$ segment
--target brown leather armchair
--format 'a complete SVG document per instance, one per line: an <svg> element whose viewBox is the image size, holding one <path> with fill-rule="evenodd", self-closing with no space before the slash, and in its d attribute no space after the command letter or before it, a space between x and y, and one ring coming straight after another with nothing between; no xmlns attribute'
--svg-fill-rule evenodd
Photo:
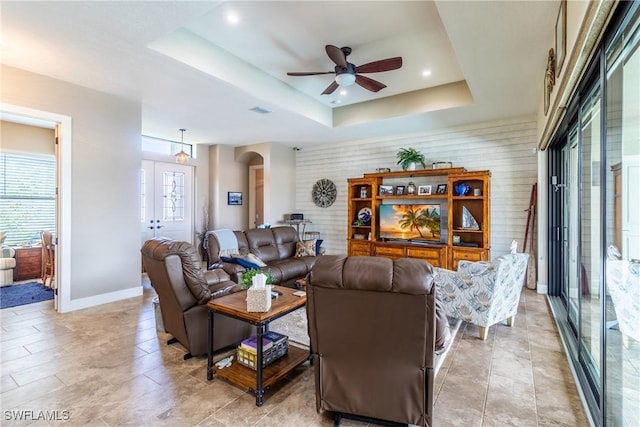
<svg viewBox="0 0 640 427"><path fill-rule="evenodd" d="M189 352L183 358L207 354L208 323L207 318L208 314L207 301L241 290L237 284L229 280L229 275L221 269L201 271L199 254L191 244L162 238L154 238L145 242L141 250L145 267L152 285L158 295L163 321L166 331L175 337L168 341L168 345L179 341ZM225 316L215 315L214 351L236 344L254 333L254 329L250 324Z"/></svg>
<svg viewBox="0 0 640 427"><path fill-rule="evenodd" d="M395 261L380 257L353 257L326 255L317 259L307 284L307 310L311 343L315 366L316 404L318 412L324 410L336 412L336 426L342 417L428 426L432 424L435 349L437 341L444 340L443 333L449 329L446 317L436 325L436 303L432 267L424 260L402 258Z"/></svg>

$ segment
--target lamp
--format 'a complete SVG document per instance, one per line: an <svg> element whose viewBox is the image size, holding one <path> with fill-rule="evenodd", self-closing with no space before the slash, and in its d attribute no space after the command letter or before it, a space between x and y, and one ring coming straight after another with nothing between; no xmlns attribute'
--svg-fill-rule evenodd
<svg viewBox="0 0 640 427"><path fill-rule="evenodd" d="M181 151L179 152L175 155L176 159L176 163L183 164L187 164L188 160L190 156L184 151L184 133L187 129L178 129L181 133Z"/></svg>
<svg viewBox="0 0 640 427"><path fill-rule="evenodd" d="M342 73L335 76L335 82L340 86L349 86L355 83L356 78L355 74L347 73Z"/></svg>

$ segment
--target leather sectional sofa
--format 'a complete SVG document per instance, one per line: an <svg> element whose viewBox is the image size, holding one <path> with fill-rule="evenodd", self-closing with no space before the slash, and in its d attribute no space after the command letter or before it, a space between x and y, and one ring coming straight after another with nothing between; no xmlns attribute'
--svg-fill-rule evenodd
<svg viewBox="0 0 640 427"><path fill-rule="evenodd" d="M274 279L274 284L295 288L295 280L306 277L315 263L317 256L310 256L296 257L297 244L300 240L298 234L294 228L289 226L281 226L267 229L252 229L244 231L233 231L238 243L238 248L240 255L252 253L267 265L261 269L270 270ZM208 231L205 238L205 246L207 253L207 264L209 269L222 268L228 273L233 281L239 282L242 273L247 269L239 264L222 261L219 255L220 249L218 242L213 232Z"/></svg>

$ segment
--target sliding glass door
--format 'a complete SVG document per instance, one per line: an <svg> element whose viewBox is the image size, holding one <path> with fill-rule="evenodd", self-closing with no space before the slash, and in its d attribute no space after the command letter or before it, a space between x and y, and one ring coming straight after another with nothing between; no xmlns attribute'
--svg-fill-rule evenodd
<svg viewBox="0 0 640 427"><path fill-rule="evenodd" d="M549 150L549 169L552 173L549 195L549 268L550 300L572 363L594 421L599 426L640 426L640 290L640 5L624 4L614 21L615 25L607 33L569 106L566 116Z"/></svg>

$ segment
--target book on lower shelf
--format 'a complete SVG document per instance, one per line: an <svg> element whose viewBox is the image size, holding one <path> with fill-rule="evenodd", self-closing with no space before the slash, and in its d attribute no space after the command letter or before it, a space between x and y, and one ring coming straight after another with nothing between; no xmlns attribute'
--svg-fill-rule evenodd
<svg viewBox="0 0 640 427"><path fill-rule="evenodd" d="M272 345L277 345L288 339L288 336L287 336L273 331L269 331L263 334L263 338L268 340L272 342L274 344Z"/></svg>
<svg viewBox="0 0 640 427"><path fill-rule="evenodd" d="M253 336L242 341L240 347L247 349L248 351L257 352L257 336ZM270 349L274 344L274 342L263 335L262 339L263 351Z"/></svg>

